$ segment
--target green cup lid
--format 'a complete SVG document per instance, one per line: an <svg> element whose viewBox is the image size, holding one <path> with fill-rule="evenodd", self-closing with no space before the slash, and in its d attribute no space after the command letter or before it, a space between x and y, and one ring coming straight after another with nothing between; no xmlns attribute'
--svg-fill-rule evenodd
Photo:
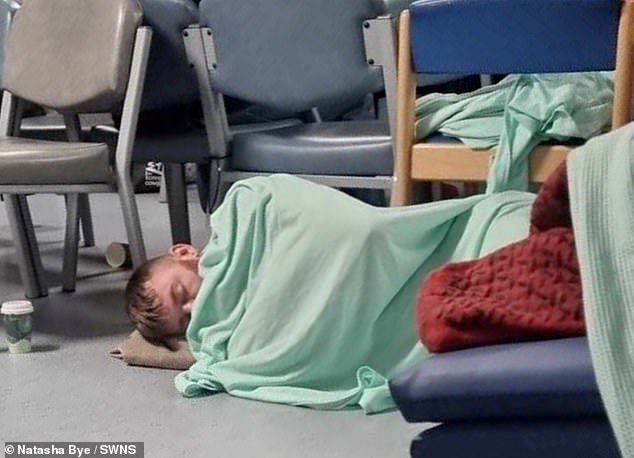
<svg viewBox="0 0 634 458"><path fill-rule="evenodd" d="M27 300L16 300L14 301L8 301L3 303L0 309L0 313L6 315L19 315L33 313L34 308L31 302Z"/></svg>

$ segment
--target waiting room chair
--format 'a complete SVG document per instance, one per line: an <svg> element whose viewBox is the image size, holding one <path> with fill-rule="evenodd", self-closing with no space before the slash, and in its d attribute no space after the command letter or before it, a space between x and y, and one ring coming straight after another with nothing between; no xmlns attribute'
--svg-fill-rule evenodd
<svg viewBox="0 0 634 458"><path fill-rule="evenodd" d="M213 161L211 185L213 195L221 194L226 184L245 178L274 173L290 173L334 187L392 189L393 149L389 126L394 120L391 112L390 120L340 121L341 115L361 104L366 96L385 90L390 111L395 91L395 37L392 18L386 15L388 2L368 0L305 0L294 2L274 0L255 2L240 0L229 2L217 0L202 0L200 4L200 26L187 29L185 39L189 55L198 77ZM242 132L228 128L223 96L229 96L291 114L303 115L308 123L262 132Z"/></svg>
<svg viewBox="0 0 634 458"><path fill-rule="evenodd" d="M145 25L152 27L153 35L147 69L137 131L133 151L132 161L140 166L148 162L162 162L164 169L167 202L173 243L191 242L185 174L185 163L196 163L199 170L206 170L211 159L206 132L202 120L202 112L198 86L195 72L190 67L181 33L187 26L198 22L198 4L193 0L141 0ZM100 126L92 130L90 138L95 141L104 141L112 143L116 140L117 129L106 126ZM274 122L263 122L257 126L245 126L240 129L259 130L297 124L298 120L282 120ZM204 202L206 189L200 192ZM205 211L208 203L201 202Z"/></svg>
<svg viewBox="0 0 634 458"><path fill-rule="evenodd" d="M150 161L163 163L166 180L167 202L173 243L190 242L190 233L184 169L186 163L205 163L209 161L205 133L200 120L200 104L196 79L188 64L181 37L181 31L189 25L198 21L198 8L195 0L139 0L143 11L143 24L153 29L153 37L147 67L144 77L144 87L132 159L133 164L133 182L144 179L145 164ZM67 137L63 122L52 116L25 119L21 127L23 135L33 138L63 140ZM115 123L111 120L94 123L81 122L82 138L90 141L108 143L112 148L116 145L121 112L117 109L114 113ZM90 210L86 195L80 195L80 213L85 245L94 247L94 238L87 222Z"/></svg>
<svg viewBox="0 0 634 458"><path fill-rule="evenodd" d="M185 178L185 163L206 163L209 157L204 129L200 121L201 113L196 78L189 66L180 33L189 25L198 21L198 6L194 0L139 0L143 13L143 23L152 29L153 35L146 71L144 75L144 87L132 156L132 161L140 170L148 162L161 162L164 168L167 202L173 243L190 242L190 230ZM116 142L121 116L121 112L115 112L116 127L98 126L91 131L89 138L93 141L102 141L112 144Z"/></svg>
<svg viewBox="0 0 634 458"><path fill-rule="evenodd" d="M436 73L539 73L611 70L616 68L614 106L612 128L616 128L630 121L631 83L632 79L631 18L629 3L621 10L619 0L551 1L515 1L494 0L483 3L475 0L458 0L446 3L423 0L414 3L401 16L399 30L398 78L395 184L392 203L397 206L412 203L412 181L444 181L481 182L486 180L492 150L472 150L456 140L439 136L433 136L421 142L414 142L414 108L416 89L416 74L423 72ZM571 150L571 146L542 144L533 151L530 158L530 181L542 183ZM617 51L617 27L621 29Z"/></svg>
<svg viewBox="0 0 634 458"><path fill-rule="evenodd" d="M181 37L181 31L190 24L198 22L198 4L192 0L141 0L144 24L152 28L153 37L146 74L138 127L133 156L134 170L144 170L144 164L150 161L162 162L165 168L167 199L173 243L190 241L184 169L186 162L208 162L204 129L197 126L200 115L198 92L195 76L188 65ZM63 121L51 115L23 120L21 134L30 138L57 140L67 139ZM96 130L92 130L93 123L81 122L84 139L115 145L118 129L111 122L105 125L102 120ZM95 246L90 216L90 208L87 195L81 194L80 199L80 217L85 246ZM9 11L10 5L2 3L0 6ZM116 112L114 117L119 121L121 113ZM0 17L0 21L7 18L8 14Z"/></svg>
<svg viewBox="0 0 634 458"><path fill-rule="evenodd" d="M68 137L62 120L62 125L61 129L57 126L51 126L49 117L39 116L39 107L32 106L30 110L29 109L23 110L23 118L26 118L29 114L36 115L28 119L26 127L24 120L21 125L21 135L34 138L49 139L55 139L53 137L60 137L63 141ZM21 6L21 2L17 0L4 0L0 2L0 76L3 72L4 62L5 44L8 34L10 25L13 15ZM79 208L81 227L85 246L94 246L94 234L89 201L87 194L80 194L79 199Z"/></svg>
<svg viewBox="0 0 634 458"><path fill-rule="evenodd" d="M612 129L631 121L632 81L632 57L634 53L634 2L630 0L518 0L511 2L504 0L455 0L451 2L418 1L401 18L399 36L399 75L397 153L395 197L398 204L409 204L411 180L439 180L482 181L486 178L491 151L473 151L456 142L443 145L414 142L415 72L425 71L494 73L605 70L616 69ZM618 458L618 445L609 424L594 375L587 337L495 345L437 354L390 380L391 393L405 419L413 423L442 423L432 428L428 427L411 442L410 453L413 458L503 458ZM541 182L565 159L568 149L565 145L541 145L531 155L530 169L532 181Z"/></svg>
<svg viewBox="0 0 634 458"><path fill-rule="evenodd" d="M74 290L77 264L79 194L94 192L118 192L120 199L133 262L137 266L145 260L145 250L130 175L131 155L143 86L143 80L152 32L148 27L140 27L142 12L135 0L113 0L106 2L99 0L26 0L14 16L6 45L3 80L4 92L0 121L0 193L6 196L6 206L14 242L18 250L18 262L28 298L46 295L47 289L41 280L41 264L25 195L35 193L54 193L67 195L68 206L64 261L64 290ZM21 104L25 100L63 113L71 143L19 138ZM113 157L104 143L82 143L78 114L116 110L123 103L120 134Z"/></svg>

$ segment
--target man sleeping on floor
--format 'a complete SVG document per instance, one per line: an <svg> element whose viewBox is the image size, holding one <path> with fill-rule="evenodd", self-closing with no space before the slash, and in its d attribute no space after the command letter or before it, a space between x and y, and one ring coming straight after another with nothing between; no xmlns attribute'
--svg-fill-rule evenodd
<svg viewBox="0 0 634 458"><path fill-rule="evenodd" d="M527 236L529 228L529 214L534 194L512 191L401 208L376 208L353 199L343 193L290 176L278 175L241 181L233 186L220 208L211 217L212 236L201 254L189 245L174 245L167 255L148 262L133 274L126 292L128 314L139 331L148 338L157 339L185 332L195 363L176 377L176 388L187 397L222 391L241 397L327 409L361 406L367 412L379 412L393 407L386 380L429 355L417 337L413 307L420 284L430 271L447 263L475 259Z"/></svg>

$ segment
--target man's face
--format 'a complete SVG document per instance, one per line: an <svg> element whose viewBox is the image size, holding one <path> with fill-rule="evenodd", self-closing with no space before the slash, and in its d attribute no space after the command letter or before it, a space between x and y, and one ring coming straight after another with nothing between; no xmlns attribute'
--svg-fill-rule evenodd
<svg viewBox="0 0 634 458"><path fill-rule="evenodd" d="M163 265L158 266L148 282L148 286L153 289L157 296L157 300L162 304L161 310L164 315L163 324L163 330L166 335L179 335L184 333L188 324L194 300L201 284L201 279L198 275L195 263L167 259Z"/></svg>

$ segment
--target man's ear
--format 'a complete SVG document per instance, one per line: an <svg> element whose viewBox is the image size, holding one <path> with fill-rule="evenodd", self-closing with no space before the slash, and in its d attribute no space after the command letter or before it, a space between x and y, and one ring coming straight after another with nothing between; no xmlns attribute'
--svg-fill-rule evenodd
<svg viewBox="0 0 634 458"><path fill-rule="evenodd" d="M167 254L175 260L182 261L197 261L199 258L199 254L197 250L191 245L187 244L176 244L171 246Z"/></svg>

